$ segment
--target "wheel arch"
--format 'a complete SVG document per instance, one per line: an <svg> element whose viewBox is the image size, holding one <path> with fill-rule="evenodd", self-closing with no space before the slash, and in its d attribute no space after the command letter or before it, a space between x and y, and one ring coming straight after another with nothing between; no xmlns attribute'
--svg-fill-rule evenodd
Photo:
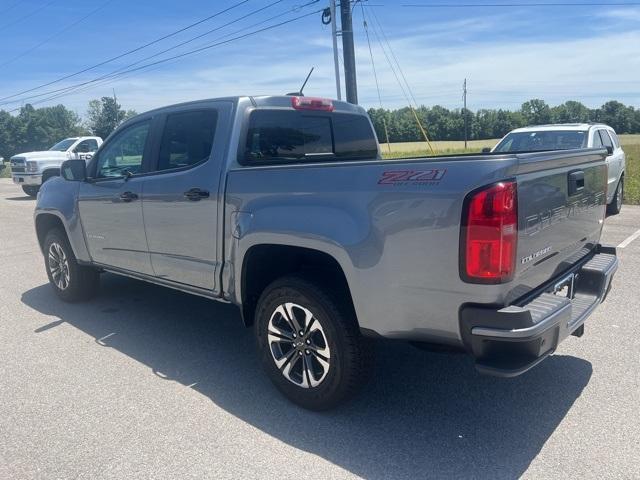
<svg viewBox="0 0 640 480"><path fill-rule="evenodd" d="M48 231L52 228L59 228L65 235L78 262L86 264L91 262L82 231L78 224L77 217L73 217L72 220L74 227L70 228L69 222L61 213L55 210L47 210L43 211L36 211L35 218L35 228L39 246L43 252L44 240Z"/></svg>
<svg viewBox="0 0 640 480"><path fill-rule="evenodd" d="M45 168L42 172L42 183L43 183L51 177L60 176L60 168L58 167L52 167L50 168Z"/></svg>
<svg viewBox="0 0 640 480"><path fill-rule="evenodd" d="M266 243L251 246L244 255L242 262L239 297L243 322L247 327L253 324L255 311L259 297L266 287L275 280L286 275L295 274L304 276L314 281L319 281L333 290L351 309L357 321L350 287L344 270L337 259L328 253L316 249L298 246Z"/></svg>
<svg viewBox="0 0 640 480"><path fill-rule="evenodd" d="M37 239L42 252L44 248L44 242L47 234L51 229L56 228L60 229L67 237L67 240L69 237L62 219L54 213L40 213L35 218L35 224Z"/></svg>

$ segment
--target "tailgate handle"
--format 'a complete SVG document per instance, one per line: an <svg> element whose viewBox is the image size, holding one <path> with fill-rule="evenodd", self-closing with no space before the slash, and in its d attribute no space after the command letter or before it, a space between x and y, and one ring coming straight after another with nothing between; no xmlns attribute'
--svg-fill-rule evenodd
<svg viewBox="0 0 640 480"><path fill-rule="evenodd" d="M568 195L572 196L582 192L584 189L585 184L584 177L584 171L580 170L575 170L568 173Z"/></svg>

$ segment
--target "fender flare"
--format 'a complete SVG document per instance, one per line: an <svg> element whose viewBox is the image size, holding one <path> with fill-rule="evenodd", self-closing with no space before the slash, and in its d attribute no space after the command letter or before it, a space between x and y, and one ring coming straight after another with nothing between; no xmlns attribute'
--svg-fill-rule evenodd
<svg viewBox="0 0 640 480"><path fill-rule="evenodd" d="M44 184L45 178L48 179L55 176L60 176L60 167L50 167L44 169L41 174L43 179L42 181Z"/></svg>

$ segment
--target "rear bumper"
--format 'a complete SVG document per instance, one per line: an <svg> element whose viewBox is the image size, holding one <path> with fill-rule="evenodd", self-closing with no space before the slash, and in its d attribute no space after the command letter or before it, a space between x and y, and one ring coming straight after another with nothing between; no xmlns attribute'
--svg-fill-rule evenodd
<svg viewBox="0 0 640 480"><path fill-rule="evenodd" d="M605 299L611 286L611 281L618 267L618 261L614 247L599 246L593 254L535 295L518 304L499 309L494 309L481 306L466 306L461 311L461 327L464 344L476 359L476 368L483 373L499 376L512 377L523 373L536 365L554 352L561 341L571 334L582 336L584 322L601 302ZM573 282L573 298L556 295L552 292L553 286L565 278Z"/></svg>
<svg viewBox="0 0 640 480"><path fill-rule="evenodd" d="M14 183L18 185L41 185L42 181L42 174L12 174L12 178Z"/></svg>

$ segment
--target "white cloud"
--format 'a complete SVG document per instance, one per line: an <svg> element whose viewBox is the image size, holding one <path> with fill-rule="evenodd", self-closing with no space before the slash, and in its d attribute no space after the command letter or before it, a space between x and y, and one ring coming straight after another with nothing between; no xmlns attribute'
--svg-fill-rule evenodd
<svg viewBox="0 0 640 480"><path fill-rule="evenodd" d="M637 81L640 76L640 31L605 31L588 38L541 41L529 40L510 35L510 41L477 39L484 32L496 32L507 19L497 16L417 26L405 31L403 38L392 39L392 46L419 103L461 107L461 84L466 76L469 80L470 108L500 107L517 108L521 102L534 97L543 98L553 104L574 98L594 107L612 98L636 105L640 104ZM123 106L141 111L163 105L202 98L248 94L281 94L297 89L311 66L317 67L306 91L308 95L335 96L331 44L328 32L314 30L310 35L292 40L272 32L252 44L248 42L213 50L209 53L120 80L113 85ZM357 51L360 103L368 107L378 103L368 49L364 38L358 38ZM374 54L385 107L395 107L407 104L380 48L374 40ZM88 99L111 94L112 84L59 100L84 113ZM509 28L517 28L517 19L510 19ZM611 9L607 14L616 15Z"/></svg>
<svg viewBox="0 0 640 480"><path fill-rule="evenodd" d="M640 22L640 8L617 8L613 9L605 10L599 13L600 17L628 22Z"/></svg>

